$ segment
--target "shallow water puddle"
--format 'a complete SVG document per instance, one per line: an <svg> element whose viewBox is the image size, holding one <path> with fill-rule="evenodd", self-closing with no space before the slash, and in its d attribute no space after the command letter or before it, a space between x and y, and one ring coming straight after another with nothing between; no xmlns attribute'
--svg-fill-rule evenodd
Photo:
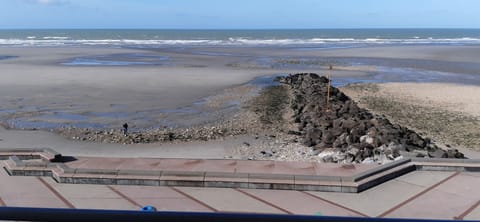
<svg viewBox="0 0 480 222"><path fill-rule="evenodd" d="M78 57L66 62L61 63L62 65L71 66L124 66L147 65L163 65L169 58L165 56L151 55L139 53L128 53L124 54L104 55L97 56L87 57Z"/></svg>

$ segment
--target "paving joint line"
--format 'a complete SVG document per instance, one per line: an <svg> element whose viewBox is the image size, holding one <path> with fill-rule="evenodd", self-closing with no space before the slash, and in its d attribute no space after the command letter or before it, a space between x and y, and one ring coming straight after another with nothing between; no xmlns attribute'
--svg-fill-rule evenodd
<svg viewBox="0 0 480 222"><path fill-rule="evenodd" d="M259 197L249 193L243 190L241 190L237 188L233 189L243 194L261 202L266 204L279 210L285 213L290 214L294 214L294 213L281 207L274 204L270 202Z"/></svg>
<svg viewBox="0 0 480 222"><path fill-rule="evenodd" d="M122 198L126 200L132 204L140 208L143 208L143 206L120 191L113 187L109 185L107 185L107 189L108 188L118 195Z"/></svg>
<svg viewBox="0 0 480 222"><path fill-rule="evenodd" d="M37 177L38 180L48 189L58 198L66 205L70 208L76 209L75 208L75 206L69 201L66 198L47 182L42 178L41 177Z"/></svg>
<svg viewBox="0 0 480 222"><path fill-rule="evenodd" d="M168 187L171 189L187 198L192 200L197 203L213 211L214 212L219 212L219 211L211 206L196 198L182 191L177 188L173 187Z"/></svg>
<svg viewBox="0 0 480 222"><path fill-rule="evenodd" d="M461 172L458 171L454 173L446 178L427 188L420 192L421 193L416 194L408 199L398 204L381 214L378 217L382 218L400 208L409 203L428 192L434 189L447 181L460 174Z"/></svg>
<svg viewBox="0 0 480 222"><path fill-rule="evenodd" d="M401 183L404 183L409 185L414 186L421 188L427 188L427 187L422 185L416 184L415 183L402 180L400 177L396 177L398 178L395 178L395 180Z"/></svg>
<svg viewBox="0 0 480 222"><path fill-rule="evenodd" d="M368 215L363 213L348 207L342 205L326 199L315 195L305 191L297 191L300 192L316 199L318 199L322 201L326 202L332 205L336 206L354 213L364 217L371 217Z"/></svg>
<svg viewBox="0 0 480 222"><path fill-rule="evenodd" d="M458 220L462 220L468 215L475 209L480 205L480 200L478 201L470 207L464 212L458 216L457 216L452 219Z"/></svg>

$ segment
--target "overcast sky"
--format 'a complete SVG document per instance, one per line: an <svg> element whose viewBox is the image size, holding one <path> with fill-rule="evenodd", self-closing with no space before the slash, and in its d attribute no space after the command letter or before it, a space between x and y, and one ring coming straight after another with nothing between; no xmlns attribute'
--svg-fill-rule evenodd
<svg viewBox="0 0 480 222"><path fill-rule="evenodd" d="M0 29L23 28L139 28L210 29L314 28L480 28L480 0L0 0Z"/></svg>

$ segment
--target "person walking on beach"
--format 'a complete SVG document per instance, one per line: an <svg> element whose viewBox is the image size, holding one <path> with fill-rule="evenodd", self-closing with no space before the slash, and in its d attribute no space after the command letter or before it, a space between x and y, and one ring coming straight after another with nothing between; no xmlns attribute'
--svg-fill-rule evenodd
<svg viewBox="0 0 480 222"><path fill-rule="evenodd" d="M129 124L125 123L123 125L123 131L125 136L127 136L128 130L128 125Z"/></svg>

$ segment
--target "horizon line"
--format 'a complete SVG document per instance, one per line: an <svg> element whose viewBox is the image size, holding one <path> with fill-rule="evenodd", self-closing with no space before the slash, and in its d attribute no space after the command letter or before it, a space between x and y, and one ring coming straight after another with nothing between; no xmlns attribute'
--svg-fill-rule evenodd
<svg viewBox="0 0 480 222"><path fill-rule="evenodd" d="M233 30L231 31L240 30L383 30L404 30L408 29L417 30L439 29L462 30L460 29L480 30L480 27L472 28L474 27L454 27L456 28L448 27L403 27L399 28L391 27L371 27L349 28L133 28L129 27L121 28L89 28L84 27L80 28L0 28L0 30L199 30L199 31L203 30L207 31L226 30Z"/></svg>

